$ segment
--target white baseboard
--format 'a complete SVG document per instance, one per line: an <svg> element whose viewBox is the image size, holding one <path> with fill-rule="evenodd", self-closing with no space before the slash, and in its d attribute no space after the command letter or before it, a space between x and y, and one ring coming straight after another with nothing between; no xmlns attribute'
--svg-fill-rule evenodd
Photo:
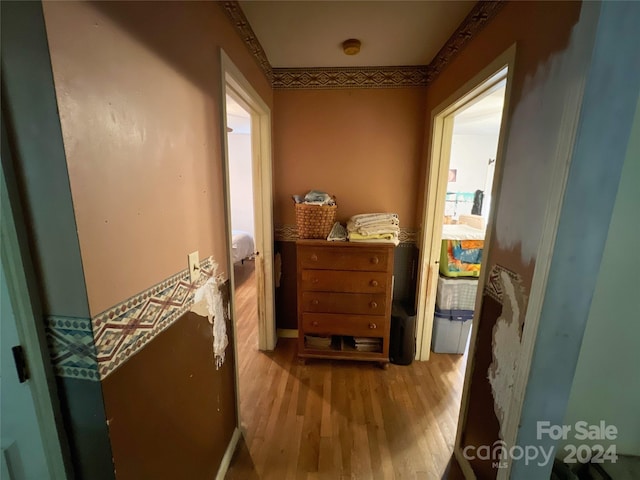
<svg viewBox="0 0 640 480"><path fill-rule="evenodd" d="M242 435L240 429L236 427L233 433L222 460L216 476L216 480L224 480L230 465L232 458L237 446L239 440Z"/></svg>
<svg viewBox="0 0 640 480"><path fill-rule="evenodd" d="M298 330L296 329L277 329L277 336L280 338L298 338Z"/></svg>

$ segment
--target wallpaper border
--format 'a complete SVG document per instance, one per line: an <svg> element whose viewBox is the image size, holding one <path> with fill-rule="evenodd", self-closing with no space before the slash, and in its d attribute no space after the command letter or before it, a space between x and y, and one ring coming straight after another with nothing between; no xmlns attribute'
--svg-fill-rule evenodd
<svg viewBox="0 0 640 480"><path fill-rule="evenodd" d="M423 87L427 85L430 74L427 66L370 66L366 67L324 67L302 68L273 68L273 89L314 89L379 88Z"/></svg>
<svg viewBox="0 0 640 480"><path fill-rule="evenodd" d="M481 1L476 4L428 65L406 66L327 67L299 68L273 68L270 63L263 48L253 30L238 1L233 0L220 2L221 7L274 89L337 89L360 88L392 88L423 87L432 82L473 37L492 19L505 4L505 0Z"/></svg>
<svg viewBox="0 0 640 480"><path fill-rule="evenodd" d="M492 298L500 304L502 305L504 293L502 285L502 281L500 277L503 272L513 279L514 283L521 285L522 283L522 279L521 275L498 264L494 264L489 272L484 289L484 294Z"/></svg>
<svg viewBox="0 0 640 480"><path fill-rule="evenodd" d="M188 311L193 303L193 292L213 275L214 260L210 257L200 261L200 277L196 283L190 283L188 270L186 269L143 291L123 301L90 319L59 316L46 316L46 334L52 365L57 376L96 381L103 380L123 364Z"/></svg>
<svg viewBox="0 0 640 480"><path fill-rule="evenodd" d="M124 301L93 317L91 321L93 329L99 373L102 380L148 344L152 339L171 325L190 309L193 302L193 292L213 275L213 259L210 257L200 262L200 277L196 283L190 283L188 268L146 290Z"/></svg>
<svg viewBox="0 0 640 480"><path fill-rule="evenodd" d="M238 1L224 1L219 4L243 41L249 52L252 55L270 83L273 81L273 70L264 50L253 30Z"/></svg>
<svg viewBox="0 0 640 480"><path fill-rule="evenodd" d="M45 331L51 360L56 376L70 378L98 381L99 376L96 352L90 319L73 317L57 316L47 316Z"/></svg>
<svg viewBox="0 0 640 480"><path fill-rule="evenodd" d="M429 70L429 77L427 83L433 82L445 68L462 49L466 45L471 41L500 10L506 4L506 0L498 0L494 1L479 1L476 4L443 46L428 66Z"/></svg>

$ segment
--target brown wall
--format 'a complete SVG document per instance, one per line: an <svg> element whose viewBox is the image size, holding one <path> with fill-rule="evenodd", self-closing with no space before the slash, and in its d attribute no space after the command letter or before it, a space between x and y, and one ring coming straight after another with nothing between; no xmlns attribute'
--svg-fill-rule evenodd
<svg viewBox="0 0 640 480"><path fill-rule="evenodd" d="M535 253L544 219L549 182L555 158L555 148L562 133L562 98L554 99L554 94L561 97L577 85L563 80L556 82L556 88L551 86L553 79L562 77L558 66L569 44L573 28L578 21L581 9L580 2L509 2L485 28L475 36L428 88L427 93L426 111L428 115L438 106L514 43L517 47L508 120L509 129L506 136L503 160L503 174L496 215L497 221L492 232L489 257L484 263L486 269L498 264L519 275L525 299L530 289L535 263ZM492 445L498 438L499 423L494 412L494 403L490 386L487 380L487 371L492 360L492 330L497 318L505 312L500 304L485 294L479 320L474 369L463 441L463 445ZM471 462L478 478L495 478L496 472L490 462L475 460ZM538 228L523 227L518 216L518 212ZM425 161L419 178L424 179L427 166ZM425 191L421 180L420 191ZM532 157L538 163L532 166Z"/></svg>
<svg viewBox="0 0 640 480"><path fill-rule="evenodd" d="M554 57L568 46L572 26L577 22L580 11L580 2L509 2L487 26L476 35L427 89L426 113L428 117L426 132L430 129L431 112L470 80L504 51L516 43L516 58L507 123L510 129L504 145L508 148L521 142L529 142L529 151L535 154L543 153L539 142L551 143L552 138L546 138L539 132L528 130L526 125L512 125L514 111L530 100L534 77L543 77ZM500 249L501 264L526 274L528 286L535 264L524 259L517 247L503 248L495 244L492 249L495 255ZM537 192L530 203L546 196L539 194L548 186L540 184L547 181L551 166L548 158L539 158L538 170L546 174L538 178L533 176L520 186L521 195L531 191ZM501 183L506 187L516 179L519 183L523 178L509 178L509 173L517 170L520 159L507 155L503 162L505 177ZM534 92L540 103L533 108L542 112L545 97L544 92ZM428 153L425 153L425 160L422 164L420 178L425 178L428 164ZM546 204L542 203L535 213L536 217L543 217ZM429 152L432 145L427 136L425 152ZM418 216L422 217L422 202L418 202ZM423 195L425 183L420 182L420 199ZM537 113L533 112L532 119L537 121ZM554 115L552 121L559 123ZM516 199L506 198L511 201Z"/></svg>
<svg viewBox="0 0 640 480"><path fill-rule="evenodd" d="M351 216L358 213L385 211L399 213L401 228L415 228L418 181L416 174L420 165L424 140L424 105L426 98L426 88L399 88L385 89L366 89L304 90L274 90L274 222L275 226L295 224L295 214L291 194L303 194L312 189L319 189L336 196L338 207L337 219L344 222ZM276 250L282 254L282 274L280 287L276 292L276 321L279 328L297 329L296 304L295 246L290 242L276 242ZM405 250L402 255L396 254L395 273L398 287L411 282L412 260ZM394 292L396 298L405 298L411 288Z"/></svg>
<svg viewBox="0 0 640 480"><path fill-rule="evenodd" d="M311 188L327 191L338 199L338 219L345 221L353 214L378 211L392 211L399 214L402 227L414 227L416 215L417 176L423 148L425 88L400 88L396 89L294 90L275 90L274 97L274 223L278 225L296 223L291 194L305 194Z"/></svg>
<svg viewBox="0 0 640 480"><path fill-rule="evenodd" d="M198 249L201 259L212 255L224 274L227 259L221 153L220 52L221 46L269 106L273 105L271 86L218 4L212 2L46 2L44 12L81 255L91 317L95 319L98 314L186 269L188 253ZM113 458L118 478L213 478L236 423L233 349L228 347L226 365L218 372L213 365L212 332L208 320L187 313L102 380ZM105 468L104 479L114 475Z"/></svg>
<svg viewBox="0 0 640 480"><path fill-rule="evenodd" d="M159 335L144 349L103 382L107 418L118 480L159 479L214 479L236 423L236 405L233 393L235 383L234 360L229 349L226 361L220 370L216 370L212 356L211 326L206 318L188 313Z"/></svg>
<svg viewBox="0 0 640 480"><path fill-rule="evenodd" d="M185 268L187 253L198 250L201 258L213 255L223 270L226 263L220 139L220 83L219 46L223 47L268 104L273 104L270 85L218 5L204 2L175 3L121 2L82 3L51 2L44 5L53 68L91 314L95 315Z"/></svg>

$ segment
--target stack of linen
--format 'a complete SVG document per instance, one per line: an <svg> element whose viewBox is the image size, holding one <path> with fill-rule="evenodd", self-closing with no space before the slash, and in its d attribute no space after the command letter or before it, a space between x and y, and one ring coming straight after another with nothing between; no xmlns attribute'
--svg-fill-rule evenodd
<svg viewBox="0 0 640 480"><path fill-rule="evenodd" d="M399 233L400 231L398 215L393 213L373 213L369 214L362 214L356 215L350 218L347 224L348 237L349 241L356 242L387 243L392 243L397 246L399 243Z"/></svg>
<svg viewBox="0 0 640 480"><path fill-rule="evenodd" d="M323 206L327 205L332 206L336 204L335 199L325 192L315 190L311 190L303 197L299 195L291 195L295 203L303 203L309 205L319 205Z"/></svg>
<svg viewBox="0 0 640 480"><path fill-rule="evenodd" d="M331 345L332 337L330 336L308 335L305 335L305 343L308 348L317 348L328 349Z"/></svg>
<svg viewBox="0 0 640 480"><path fill-rule="evenodd" d="M353 343L355 350L362 352L382 352L382 338L357 337L353 337Z"/></svg>

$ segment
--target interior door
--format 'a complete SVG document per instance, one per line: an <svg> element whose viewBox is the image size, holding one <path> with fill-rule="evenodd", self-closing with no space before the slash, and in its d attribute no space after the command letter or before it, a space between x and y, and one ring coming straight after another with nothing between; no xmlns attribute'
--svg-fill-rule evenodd
<svg viewBox="0 0 640 480"><path fill-rule="evenodd" d="M23 215L16 186L17 182L12 162L12 156L4 120L4 115L0 115L1 146L0 193L0 250L1 256L0 297L0 459L0 479L22 480L27 479L66 479L70 470L67 454L66 436L62 426L59 407L55 399L56 395L53 373L47 360L48 354L41 315L36 313L35 279L30 290L28 277L36 277L26 260L28 253L23 250L27 242ZM27 374L21 382L13 350L17 345L21 347Z"/></svg>
<svg viewBox="0 0 640 480"><path fill-rule="evenodd" d="M53 478L48 468L43 445L43 441L37 419L32 390L29 380L20 383L11 347L20 345L16 324L16 319L12 305L3 264L0 281L0 315L1 320L0 341L0 375L1 379L0 396L1 443L2 451L2 479L20 480L43 479Z"/></svg>

